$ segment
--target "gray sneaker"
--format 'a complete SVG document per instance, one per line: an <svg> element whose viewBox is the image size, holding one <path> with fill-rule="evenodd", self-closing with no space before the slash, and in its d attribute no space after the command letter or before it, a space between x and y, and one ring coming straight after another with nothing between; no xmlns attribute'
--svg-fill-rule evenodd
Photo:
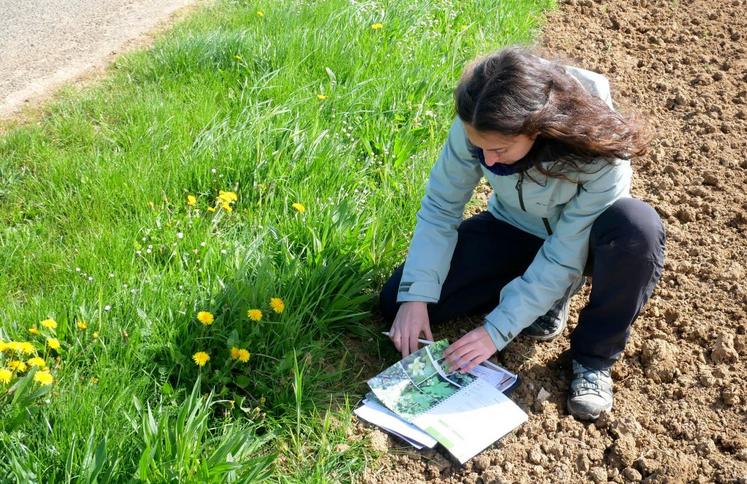
<svg viewBox="0 0 747 484"><path fill-rule="evenodd" d="M577 361L573 359L573 376L570 387L567 403L569 413L582 420L596 420L602 412L611 410L613 403L613 385L610 370L597 370L586 367Z"/></svg>
<svg viewBox="0 0 747 484"><path fill-rule="evenodd" d="M577 283L571 286L564 297L558 300L545 315L539 317L528 327L523 330L521 334L532 339L545 341L553 339L562 333L568 323L571 297L582 287L587 279L582 277Z"/></svg>
<svg viewBox="0 0 747 484"><path fill-rule="evenodd" d="M529 338L542 341L545 341L553 339L562 333L566 326L568 321L570 305L570 298L562 298L556 302L546 314L538 318L528 327L523 330L521 334Z"/></svg>

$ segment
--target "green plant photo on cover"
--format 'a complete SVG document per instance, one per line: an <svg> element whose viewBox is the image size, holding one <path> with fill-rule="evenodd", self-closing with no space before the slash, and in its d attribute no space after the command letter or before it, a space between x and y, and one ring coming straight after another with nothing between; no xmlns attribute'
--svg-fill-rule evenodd
<svg viewBox="0 0 747 484"><path fill-rule="evenodd" d="M348 348L348 337L365 341L375 334L369 323L374 293L406 250L402 227L412 227L427 176L453 115L452 90L463 65L479 53L530 39L550 1L298 1L265 2L221 1L202 6L145 50L117 58L106 78L87 88L66 88L32 123L4 123L0 140L0 318L0 427L0 482L145 481L225 482L354 480L377 456L363 439L352 440L351 402L363 395L365 379L382 368L362 374L361 363ZM422 387L436 397L445 391L442 381L433 379ZM387 349L372 348L381 361ZM55 320L55 331L40 324Z"/></svg>

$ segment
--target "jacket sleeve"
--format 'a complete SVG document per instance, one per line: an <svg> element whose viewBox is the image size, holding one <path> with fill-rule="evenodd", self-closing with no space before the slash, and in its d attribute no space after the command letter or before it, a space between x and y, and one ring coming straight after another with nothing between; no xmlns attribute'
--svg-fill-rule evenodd
<svg viewBox="0 0 747 484"><path fill-rule="evenodd" d="M431 171L425 194L416 217L417 221L404 267L397 298L398 302L413 301L438 302L442 285L447 275L457 238L457 227L463 218L464 207L471 196L482 175L480 165L474 159L467 145L463 124L457 117L453 123L442 151Z"/></svg>
<svg viewBox="0 0 747 484"><path fill-rule="evenodd" d="M593 221L618 199L629 195L631 175L630 161L616 160L613 164L600 160L590 165L579 178L580 188L578 194L566 204L562 210L554 232L544 243L525 273L508 284L501 290L499 306L486 316L485 327L498 350L502 350L510 341L537 318L546 313L557 300L564 296L569 287L581 278L588 255L590 234Z"/></svg>

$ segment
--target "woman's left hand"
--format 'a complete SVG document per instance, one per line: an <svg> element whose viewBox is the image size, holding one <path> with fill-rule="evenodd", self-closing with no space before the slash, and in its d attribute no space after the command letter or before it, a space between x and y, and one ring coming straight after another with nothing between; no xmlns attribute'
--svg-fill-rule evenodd
<svg viewBox="0 0 747 484"><path fill-rule="evenodd" d="M481 326L471 331L452 344L444 350L444 355L447 363L452 371L460 370L462 373L467 372L487 359L494 354L497 350L485 328Z"/></svg>

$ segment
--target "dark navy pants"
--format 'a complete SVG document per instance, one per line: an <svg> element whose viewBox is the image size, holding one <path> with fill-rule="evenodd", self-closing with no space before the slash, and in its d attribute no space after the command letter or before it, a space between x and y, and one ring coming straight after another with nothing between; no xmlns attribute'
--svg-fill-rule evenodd
<svg viewBox="0 0 747 484"><path fill-rule="evenodd" d="M589 302L580 313L578 323L571 335L571 356L586 366L601 369L609 368L622 354L632 325L651 294L661 274L664 256L665 232L659 216L651 206L637 199L623 198L616 202L596 219L591 229L589 254L585 275L593 277ZM488 212L483 212L462 222L458 228L458 239L447 277L443 284L439 302L427 306L432 326L459 316L488 313L498 305L501 288L526 270L544 241L509 224L498 220ZM381 310L386 320L392 323L398 309L396 298L403 267L399 266L385 284L380 295Z"/></svg>

